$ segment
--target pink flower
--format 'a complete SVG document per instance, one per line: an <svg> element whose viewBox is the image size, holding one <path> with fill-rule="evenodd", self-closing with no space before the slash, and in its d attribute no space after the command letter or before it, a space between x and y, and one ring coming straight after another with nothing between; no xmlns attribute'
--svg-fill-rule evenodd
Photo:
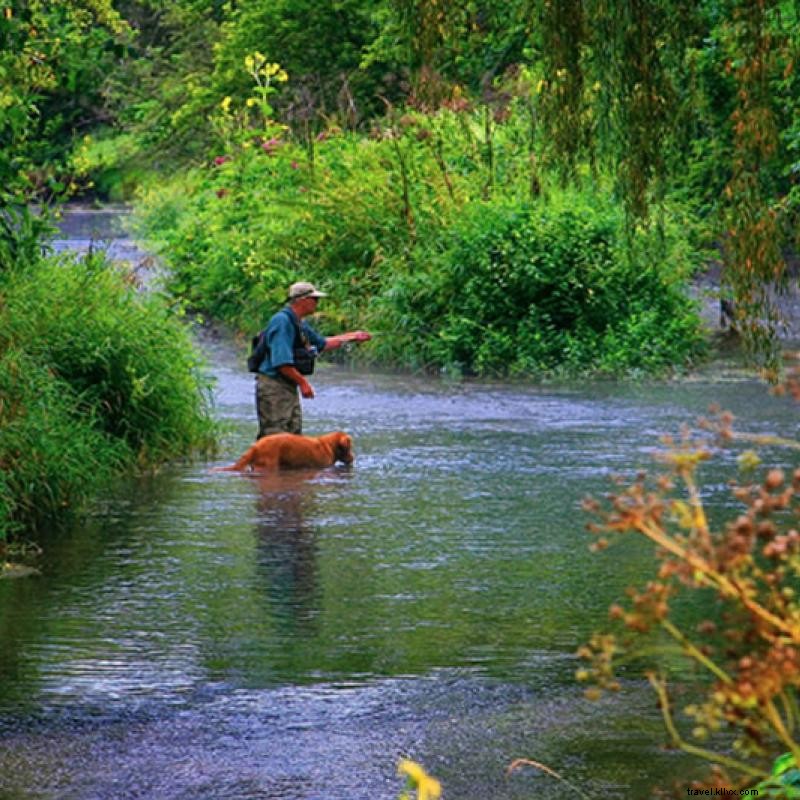
<svg viewBox="0 0 800 800"><path fill-rule="evenodd" d="M299 164L296 160L293 160L290 165L292 169L296 170L299 169L300 165Z"/></svg>
<svg viewBox="0 0 800 800"><path fill-rule="evenodd" d="M216 166L220 166L228 161L230 161L230 157L225 155L221 155L214 158L214 162L213 162Z"/></svg>
<svg viewBox="0 0 800 800"><path fill-rule="evenodd" d="M262 143L261 148L269 155L273 154L276 149L282 146L282 142L278 139L273 137L269 140Z"/></svg>

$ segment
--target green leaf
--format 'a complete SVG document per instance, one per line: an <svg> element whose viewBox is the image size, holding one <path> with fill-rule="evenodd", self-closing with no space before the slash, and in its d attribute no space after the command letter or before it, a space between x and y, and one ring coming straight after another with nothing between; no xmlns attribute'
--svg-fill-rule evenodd
<svg viewBox="0 0 800 800"><path fill-rule="evenodd" d="M777 758L773 764L771 775L777 776L782 774L791 768L797 766L794 760L792 753L788 752Z"/></svg>

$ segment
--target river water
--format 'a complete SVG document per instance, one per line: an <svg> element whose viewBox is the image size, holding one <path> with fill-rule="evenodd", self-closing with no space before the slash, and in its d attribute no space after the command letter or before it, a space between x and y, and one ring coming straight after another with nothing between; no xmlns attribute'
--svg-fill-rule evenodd
<svg viewBox="0 0 800 800"><path fill-rule="evenodd" d="M758 383L724 372L675 384L596 383L550 387L442 381L321 366L315 379L316 399L304 402L306 433L347 430L357 443L354 466L257 478L208 470L237 457L255 437L252 377L244 371L242 349L224 337L199 338L216 381L216 409L229 430L218 461L173 465L156 476L128 481L96 506L84 524L46 539L41 577L0 583L0 799L5 800L152 800L392 800L403 786L394 771L399 757L415 758L443 782L446 800L546 800L571 796L568 787L532 767L506 774L513 758L532 758L547 764L592 798L646 798L651 786L686 776L692 760L660 746L664 736L653 696L634 672L624 677L622 694L590 704L573 678L576 648L605 623L607 606L650 576L652 561L647 544L630 539L601 554L590 553L580 499L608 491L610 476L648 466L660 433L675 432L717 400L752 431L794 435L796 414L789 400L771 397ZM737 453L730 452L706 472L706 494L711 508L723 512Z"/></svg>

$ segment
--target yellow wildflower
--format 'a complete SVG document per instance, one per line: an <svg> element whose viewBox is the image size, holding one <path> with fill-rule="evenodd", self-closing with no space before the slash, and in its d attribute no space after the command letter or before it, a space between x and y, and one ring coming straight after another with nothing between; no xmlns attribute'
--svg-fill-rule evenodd
<svg viewBox="0 0 800 800"><path fill-rule="evenodd" d="M226 96L221 102L220 105L224 112L228 113L232 100L231 96Z"/></svg>
<svg viewBox="0 0 800 800"><path fill-rule="evenodd" d="M428 775L420 765L413 761L406 759L402 759L398 765L398 774L407 776L414 787L417 791L417 800L438 800L441 796L441 786L438 780Z"/></svg>

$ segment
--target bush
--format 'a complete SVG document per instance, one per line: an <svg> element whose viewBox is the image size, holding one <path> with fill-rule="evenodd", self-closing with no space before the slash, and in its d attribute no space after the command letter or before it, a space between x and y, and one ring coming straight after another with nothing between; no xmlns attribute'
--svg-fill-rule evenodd
<svg viewBox="0 0 800 800"><path fill-rule="evenodd" d="M49 519L68 516L130 460L132 452L124 441L104 434L94 419L77 411L77 397L66 382L54 377L48 368L17 347L13 346L0 356L0 508L0 541L7 534L26 528L36 528Z"/></svg>
<svg viewBox="0 0 800 800"><path fill-rule="evenodd" d="M377 345L384 360L411 360L414 364L480 374L527 374L562 370L619 373L635 370L651 372L691 361L702 353L702 337L694 307L680 287L688 269L678 245L680 240L658 242L656 232L639 231L633 249L625 239L625 228L620 213L608 204L594 206L577 197L569 204L476 203L468 207L456 227L417 247L413 255L414 266L396 277L377 305L374 322L386 332L383 345Z"/></svg>
<svg viewBox="0 0 800 800"><path fill-rule="evenodd" d="M262 325L271 307L280 305L289 284L301 278L320 283L333 293L323 308L328 326L355 325L363 302L379 288L378 267L386 253L401 251L408 239L401 212L399 196L381 163L386 148L384 144L339 137L317 145L316 166L312 168L304 150L285 142L272 154L257 146L242 149L232 161L218 155L221 163L194 171L171 186L142 194L137 211L138 230L170 268L169 289L192 307L248 331Z"/></svg>

